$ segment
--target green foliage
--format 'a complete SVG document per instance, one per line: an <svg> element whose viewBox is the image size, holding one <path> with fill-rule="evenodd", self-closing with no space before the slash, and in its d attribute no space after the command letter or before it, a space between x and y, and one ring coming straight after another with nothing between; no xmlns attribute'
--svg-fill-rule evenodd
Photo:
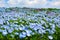
<svg viewBox="0 0 60 40"><path fill-rule="evenodd" d="M38 10L33 10L34 13L38 13Z"/></svg>
<svg viewBox="0 0 60 40"><path fill-rule="evenodd" d="M29 24L26 20L22 19L17 18L19 19L15 20L9 20L9 23L14 24L12 23L19 25L23 24L24 25L29 25Z"/></svg>
<svg viewBox="0 0 60 40"><path fill-rule="evenodd" d="M54 38L54 40L60 40L60 29L56 24L56 29L55 27L56 31L53 36Z"/></svg>

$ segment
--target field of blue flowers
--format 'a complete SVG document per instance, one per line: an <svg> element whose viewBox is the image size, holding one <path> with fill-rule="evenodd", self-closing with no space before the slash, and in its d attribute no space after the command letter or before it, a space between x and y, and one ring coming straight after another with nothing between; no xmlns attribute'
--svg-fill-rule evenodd
<svg viewBox="0 0 60 40"><path fill-rule="evenodd" d="M32 11L31 12L27 11L23 11L25 10L18 12L14 11L8 12L1 12L0 10L0 40L60 40L60 9L59 11L55 10L54 12L54 10L50 11L44 10L46 11L40 11L36 12Z"/></svg>

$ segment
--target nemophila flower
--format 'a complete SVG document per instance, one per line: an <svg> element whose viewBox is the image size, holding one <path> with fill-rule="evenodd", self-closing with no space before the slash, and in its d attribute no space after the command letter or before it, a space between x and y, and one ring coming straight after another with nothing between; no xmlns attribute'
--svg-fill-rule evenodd
<svg viewBox="0 0 60 40"><path fill-rule="evenodd" d="M16 27L13 29L17 30L20 28Z"/></svg>
<svg viewBox="0 0 60 40"><path fill-rule="evenodd" d="M40 24L36 24L34 28L32 29L36 30L40 29L44 29L44 27Z"/></svg>
<svg viewBox="0 0 60 40"><path fill-rule="evenodd" d="M19 35L19 33L17 32L15 32L15 35Z"/></svg>
<svg viewBox="0 0 60 40"><path fill-rule="evenodd" d="M55 33L52 29L51 31L50 29L49 34L54 34Z"/></svg>
<svg viewBox="0 0 60 40"><path fill-rule="evenodd" d="M39 28L40 27L36 26L33 28L35 31L39 29Z"/></svg>
<svg viewBox="0 0 60 40"><path fill-rule="evenodd" d="M21 33L20 32L19 37L22 38L26 37L26 34L25 33Z"/></svg>
<svg viewBox="0 0 60 40"><path fill-rule="evenodd" d="M0 24L3 24L4 20L2 19L0 19Z"/></svg>
<svg viewBox="0 0 60 40"><path fill-rule="evenodd" d="M51 22L52 22L52 19L46 17L46 21Z"/></svg>
<svg viewBox="0 0 60 40"><path fill-rule="evenodd" d="M55 23L60 21L59 19L55 18L53 19Z"/></svg>
<svg viewBox="0 0 60 40"><path fill-rule="evenodd" d="M27 36L31 36L32 31L30 30L25 30L27 34Z"/></svg>
<svg viewBox="0 0 60 40"><path fill-rule="evenodd" d="M51 30L55 29L55 24L52 24L51 28L53 29Z"/></svg>
<svg viewBox="0 0 60 40"><path fill-rule="evenodd" d="M12 33L14 29L12 28L10 29L8 29L8 33Z"/></svg>
<svg viewBox="0 0 60 40"><path fill-rule="evenodd" d="M0 29L0 33L1 32L4 30Z"/></svg>
<svg viewBox="0 0 60 40"><path fill-rule="evenodd" d="M23 35L26 35L26 32L22 32Z"/></svg>
<svg viewBox="0 0 60 40"><path fill-rule="evenodd" d="M4 25L3 24L3 28L8 29L11 27Z"/></svg>
<svg viewBox="0 0 60 40"><path fill-rule="evenodd" d="M9 22L7 20L7 25L9 25Z"/></svg>
<svg viewBox="0 0 60 40"><path fill-rule="evenodd" d="M3 30L2 33L4 36L8 34L7 30Z"/></svg>
<svg viewBox="0 0 60 40"><path fill-rule="evenodd" d="M45 31L47 30L40 29L39 28L38 33L42 34L47 32Z"/></svg>
<svg viewBox="0 0 60 40"><path fill-rule="evenodd" d="M42 31L40 30L38 30L38 33L42 34Z"/></svg>
<svg viewBox="0 0 60 40"><path fill-rule="evenodd" d="M41 30L42 33L46 33L46 30Z"/></svg>
<svg viewBox="0 0 60 40"><path fill-rule="evenodd" d="M31 34L29 33L27 33L27 36L31 36Z"/></svg>
<svg viewBox="0 0 60 40"><path fill-rule="evenodd" d="M36 24L37 23L30 23L30 28L34 28Z"/></svg>
<svg viewBox="0 0 60 40"><path fill-rule="evenodd" d="M12 24L11 27L16 28L18 28L20 26L16 24Z"/></svg>
<svg viewBox="0 0 60 40"><path fill-rule="evenodd" d="M45 21L41 20L41 24L45 24Z"/></svg>
<svg viewBox="0 0 60 40"><path fill-rule="evenodd" d="M49 39L52 40L54 38L52 36L48 36Z"/></svg>
<svg viewBox="0 0 60 40"><path fill-rule="evenodd" d="M54 34L54 31L49 29L47 29L45 30L49 32L49 34Z"/></svg>
<svg viewBox="0 0 60 40"><path fill-rule="evenodd" d="M19 27L19 30L25 30L25 27Z"/></svg>

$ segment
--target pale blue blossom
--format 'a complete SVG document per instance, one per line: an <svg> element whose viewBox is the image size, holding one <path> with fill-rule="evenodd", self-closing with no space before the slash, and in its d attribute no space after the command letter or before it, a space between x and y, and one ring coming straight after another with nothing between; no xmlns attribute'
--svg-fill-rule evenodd
<svg viewBox="0 0 60 40"><path fill-rule="evenodd" d="M3 30L2 33L4 36L8 34L7 30Z"/></svg>
<svg viewBox="0 0 60 40"><path fill-rule="evenodd" d="M4 20L2 19L0 19L0 24L3 24Z"/></svg>
<svg viewBox="0 0 60 40"><path fill-rule="evenodd" d="M15 32L15 35L19 35L19 33L17 32Z"/></svg>
<svg viewBox="0 0 60 40"><path fill-rule="evenodd" d="M52 40L54 38L52 36L48 36L48 38Z"/></svg>
<svg viewBox="0 0 60 40"><path fill-rule="evenodd" d="M30 30L25 30L27 34L27 36L31 36L32 31Z"/></svg>
<svg viewBox="0 0 60 40"><path fill-rule="evenodd" d="M10 29L8 29L8 33L12 33L14 29L12 28Z"/></svg>
<svg viewBox="0 0 60 40"><path fill-rule="evenodd" d="M26 34L25 33L21 33L20 32L19 37L22 38L26 37Z"/></svg>

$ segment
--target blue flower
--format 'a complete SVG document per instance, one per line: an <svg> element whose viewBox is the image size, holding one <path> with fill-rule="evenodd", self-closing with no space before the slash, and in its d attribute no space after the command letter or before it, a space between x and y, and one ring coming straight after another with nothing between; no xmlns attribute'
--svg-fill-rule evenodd
<svg viewBox="0 0 60 40"><path fill-rule="evenodd" d="M19 33L17 32L14 33L17 35L19 35Z"/></svg>
<svg viewBox="0 0 60 40"><path fill-rule="evenodd" d="M9 33L5 30L3 30L2 33L4 36L8 34Z"/></svg>
<svg viewBox="0 0 60 40"><path fill-rule="evenodd" d="M12 33L14 29L8 29L8 32L11 33Z"/></svg>
<svg viewBox="0 0 60 40"><path fill-rule="evenodd" d="M21 34L20 32L19 37L22 38L26 37L26 33L24 32L22 33Z"/></svg>
<svg viewBox="0 0 60 40"><path fill-rule="evenodd" d="M52 40L54 38L52 36L48 36L49 39Z"/></svg>
<svg viewBox="0 0 60 40"><path fill-rule="evenodd" d="M31 36L32 31L30 30L25 30L27 34L27 36Z"/></svg>
<svg viewBox="0 0 60 40"><path fill-rule="evenodd" d="M2 19L0 19L0 24L3 24L4 20Z"/></svg>

